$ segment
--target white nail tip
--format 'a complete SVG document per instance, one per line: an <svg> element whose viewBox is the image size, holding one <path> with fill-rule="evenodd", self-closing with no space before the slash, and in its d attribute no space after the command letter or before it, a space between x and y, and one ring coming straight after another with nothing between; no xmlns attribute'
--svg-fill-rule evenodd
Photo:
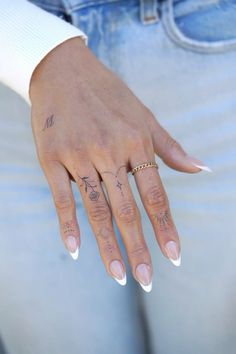
<svg viewBox="0 0 236 354"><path fill-rule="evenodd" d="M193 165L201 169L202 170L209 172L213 172L208 166L195 164L196 163L192 163Z"/></svg>
<svg viewBox="0 0 236 354"><path fill-rule="evenodd" d="M139 283L140 285L144 291L148 293L151 292L152 288L152 282L148 285L143 285L140 281Z"/></svg>
<svg viewBox="0 0 236 354"><path fill-rule="evenodd" d="M79 255L79 248L77 248L75 252L69 252L71 256L74 260L77 260Z"/></svg>
<svg viewBox="0 0 236 354"><path fill-rule="evenodd" d="M175 260L170 258L170 261L177 267L179 267L181 264L181 256L179 256L179 258Z"/></svg>
<svg viewBox="0 0 236 354"><path fill-rule="evenodd" d="M125 286L127 282L127 279L126 274L123 279L119 279L115 277L114 278L121 286Z"/></svg>

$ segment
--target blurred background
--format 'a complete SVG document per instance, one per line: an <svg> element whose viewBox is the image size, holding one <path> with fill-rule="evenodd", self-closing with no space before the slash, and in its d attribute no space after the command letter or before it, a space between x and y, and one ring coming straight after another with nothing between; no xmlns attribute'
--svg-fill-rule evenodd
<svg viewBox="0 0 236 354"><path fill-rule="evenodd" d="M99 257L96 244L75 186L73 186L82 238L82 245L78 262L74 262L64 249L59 237L59 231L54 207L48 186L37 159L31 129L29 108L19 96L0 84L0 334L8 354L134 354L236 354L236 220L235 216L236 194L236 46L236 1L175 0L158 2L164 5L155 23L144 24L140 19L140 1L117 1L84 4L86 1L71 0L72 12L66 17L90 36L89 46L102 61L119 75L135 93L153 112L159 121L184 148L190 154L202 160L213 170L212 174L202 172L192 175L180 173L170 169L158 158L159 171L169 198L172 212L182 243L182 265L177 269L161 255L133 182L130 180L142 217L145 235L152 257L154 271L153 290L147 295L133 280L128 270L128 284L124 289L107 276ZM49 1L40 1L46 8ZM124 249L117 234L124 257Z"/></svg>

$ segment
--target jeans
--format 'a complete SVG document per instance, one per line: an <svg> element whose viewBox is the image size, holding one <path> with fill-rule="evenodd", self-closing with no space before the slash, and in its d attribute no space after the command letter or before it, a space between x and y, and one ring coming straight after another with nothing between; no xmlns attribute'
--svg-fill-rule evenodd
<svg viewBox="0 0 236 354"><path fill-rule="evenodd" d="M0 284L0 331L10 354L220 354L235 354L236 302L236 220L235 215L236 193L235 183L236 179L236 0L142 0L43 0L34 3L81 28L89 36L89 46L98 58L121 77L147 107L154 113L158 120L189 154L202 160L213 169L213 173L202 172L192 175L170 170L158 157L159 172L168 195L173 216L181 239L182 249L182 265L177 269L161 255L132 178L130 182L141 213L144 232L152 257L154 271L153 290L147 295L128 274L128 284L124 289L107 276L99 257L97 247L75 186L77 209L82 238L82 245L78 262L71 260L62 246L55 212L49 188L37 161L30 127L28 107L19 98L4 87L0 87L0 199Z"/></svg>

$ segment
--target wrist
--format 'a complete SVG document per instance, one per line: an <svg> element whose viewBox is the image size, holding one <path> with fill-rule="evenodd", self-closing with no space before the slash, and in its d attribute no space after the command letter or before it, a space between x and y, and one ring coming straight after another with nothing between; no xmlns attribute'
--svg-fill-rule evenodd
<svg viewBox="0 0 236 354"><path fill-rule="evenodd" d="M49 52L41 61L37 66L34 71L30 80L29 95L31 100L35 95L40 87L44 87L46 83L60 75L62 80L66 70L74 63L78 62L80 52L81 54L83 50L88 50L84 41L81 37L74 37L62 43Z"/></svg>

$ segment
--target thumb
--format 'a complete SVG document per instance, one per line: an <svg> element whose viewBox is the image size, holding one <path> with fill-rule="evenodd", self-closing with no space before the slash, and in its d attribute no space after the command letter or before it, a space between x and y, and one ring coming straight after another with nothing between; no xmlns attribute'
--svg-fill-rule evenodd
<svg viewBox="0 0 236 354"><path fill-rule="evenodd" d="M149 127L151 131L154 149L155 153L163 160L163 162L171 168L181 172L194 173L200 172L202 170L210 172L213 171L200 160L194 157L187 154L179 143L174 139L170 135L154 118L150 123L149 121Z"/></svg>

